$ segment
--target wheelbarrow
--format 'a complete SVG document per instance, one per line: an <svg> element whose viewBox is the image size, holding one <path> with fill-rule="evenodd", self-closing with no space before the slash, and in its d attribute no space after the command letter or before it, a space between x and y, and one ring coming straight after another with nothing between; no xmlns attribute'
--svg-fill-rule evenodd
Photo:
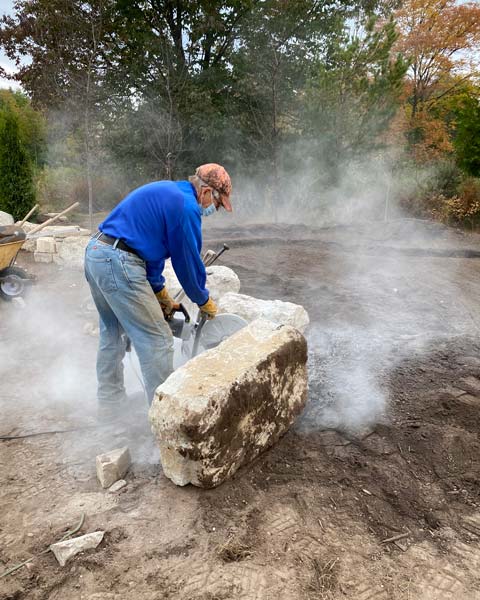
<svg viewBox="0 0 480 600"><path fill-rule="evenodd" d="M25 222L38 206L35 206L18 225L0 226L0 298L6 301L10 301L23 295L27 289L35 280L35 276L29 274L22 268L15 265L16 258L26 239L34 237L37 232L49 225L68 212L80 204L77 202L62 212L31 230L27 236L22 227Z"/></svg>
<svg viewBox="0 0 480 600"><path fill-rule="evenodd" d="M21 248L26 238L25 232L21 229L14 226L4 226L0 228L0 297L4 300L9 301L24 294L27 286L34 280L24 269L14 265L17 255Z"/></svg>

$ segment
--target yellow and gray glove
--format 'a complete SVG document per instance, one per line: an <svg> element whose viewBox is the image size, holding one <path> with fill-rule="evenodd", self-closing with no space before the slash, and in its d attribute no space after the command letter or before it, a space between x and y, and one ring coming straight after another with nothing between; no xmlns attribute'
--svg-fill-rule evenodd
<svg viewBox="0 0 480 600"><path fill-rule="evenodd" d="M216 315L218 311L218 309L214 301L210 298L209 298L205 304L199 306L202 316L205 316L208 320L213 319Z"/></svg>
<svg viewBox="0 0 480 600"><path fill-rule="evenodd" d="M174 310L178 309L179 305L174 302L173 298L169 294L165 286L164 288L154 294L161 306L165 316L170 315Z"/></svg>

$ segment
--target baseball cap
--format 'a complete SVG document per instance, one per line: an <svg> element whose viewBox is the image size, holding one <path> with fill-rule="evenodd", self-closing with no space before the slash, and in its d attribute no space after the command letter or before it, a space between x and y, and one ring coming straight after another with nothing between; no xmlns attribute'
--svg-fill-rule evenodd
<svg viewBox="0 0 480 600"><path fill-rule="evenodd" d="M229 198L232 191L232 186L230 177L224 167L215 163L209 163L201 165L197 168L195 174L206 184L218 192L219 196L219 200L228 212L232 212L232 206Z"/></svg>

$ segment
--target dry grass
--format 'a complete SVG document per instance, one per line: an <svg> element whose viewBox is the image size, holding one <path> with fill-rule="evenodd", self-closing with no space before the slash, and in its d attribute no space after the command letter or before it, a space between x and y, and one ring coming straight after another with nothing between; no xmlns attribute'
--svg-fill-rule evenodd
<svg viewBox="0 0 480 600"><path fill-rule="evenodd" d="M250 557L252 554L251 548L240 540L231 537L222 545L218 547L217 554L222 561L227 563L232 562L238 562Z"/></svg>
<svg viewBox="0 0 480 600"><path fill-rule="evenodd" d="M309 598L317 600L332 600L338 585L338 559L335 558L325 561L318 557L304 557L299 557L299 562L310 571L310 577L305 586L305 591Z"/></svg>

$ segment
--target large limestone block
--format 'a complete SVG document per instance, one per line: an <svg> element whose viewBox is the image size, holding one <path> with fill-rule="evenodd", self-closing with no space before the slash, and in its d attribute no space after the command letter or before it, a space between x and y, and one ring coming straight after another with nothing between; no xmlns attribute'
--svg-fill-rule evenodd
<svg viewBox="0 0 480 600"><path fill-rule="evenodd" d="M240 281L236 273L228 267L219 265L213 265L206 268L207 274L207 279L206 286L215 302L219 301L221 297L230 292L238 292L240 289ZM166 260L163 274L165 278L165 284L171 295L173 296L179 292L181 287L173 268L170 260ZM185 306L192 317L196 316L198 309L197 305L191 302L187 297L183 297L182 302Z"/></svg>
<svg viewBox="0 0 480 600"><path fill-rule="evenodd" d="M13 216L6 212L2 211L0 211L0 226L14 225L14 221Z"/></svg>
<svg viewBox="0 0 480 600"><path fill-rule="evenodd" d="M212 298L217 302L226 294L230 292L238 293L240 289L240 280L235 272L231 269L229 267L212 265L206 269L207 273L207 287Z"/></svg>
<svg viewBox="0 0 480 600"><path fill-rule="evenodd" d="M175 371L157 390L149 414L152 429L158 440L162 465L165 475L178 485L192 484L207 488L216 486L233 475L240 466L248 463L264 450L272 445L287 431L304 407L307 397L307 346L305 338L297 329L289 326L278 326L267 320L256 320L215 348L200 355Z"/></svg>
<svg viewBox="0 0 480 600"><path fill-rule="evenodd" d="M300 305L289 302L277 300L263 300L245 295L234 293L226 293L219 301L218 306L220 312L237 314L248 322L251 322L256 319L266 319L278 325L284 324L293 326L300 331L304 332L309 323L309 319L307 311Z"/></svg>
<svg viewBox="0 0 480 600"><path fill-rule="evenodd" d="M83 268L85 250L90 238L86 236L73 236L71 237L66 237L58 248L58 258L54 261L58 264L74 268Z"/></svg>

